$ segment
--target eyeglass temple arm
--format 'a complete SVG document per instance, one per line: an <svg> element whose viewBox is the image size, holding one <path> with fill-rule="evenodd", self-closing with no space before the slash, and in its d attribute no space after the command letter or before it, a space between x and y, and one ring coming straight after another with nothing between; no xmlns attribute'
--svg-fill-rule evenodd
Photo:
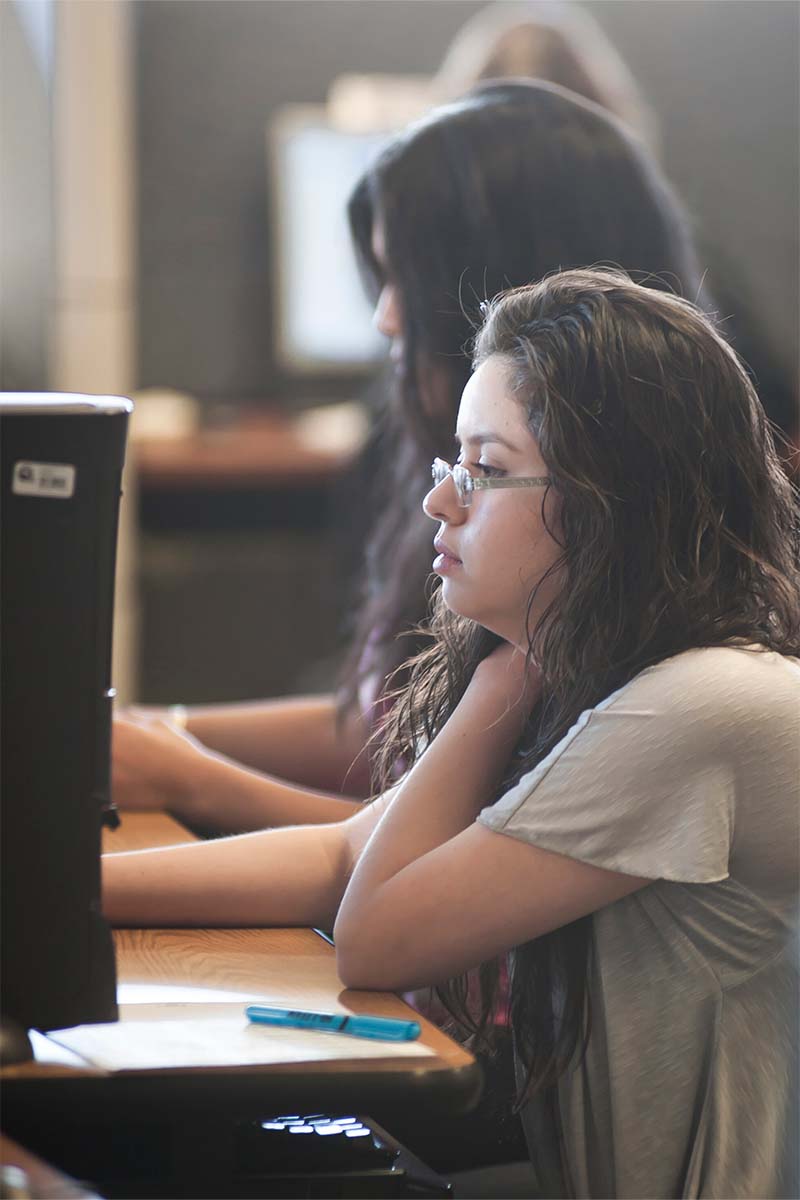
<svg viewBox="0 0 800 1200"><path fill-rule="evenodd" d="M552 484L552 478L547 476L539 477L524 477L473 479L472 484L474 489L489 488L509 488L539 486L546 486Z"/></svg>

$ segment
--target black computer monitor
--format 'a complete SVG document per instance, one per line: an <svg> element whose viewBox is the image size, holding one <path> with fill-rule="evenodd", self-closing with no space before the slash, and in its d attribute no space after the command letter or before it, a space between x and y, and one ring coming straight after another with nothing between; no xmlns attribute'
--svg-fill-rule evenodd
<svg viewBox="0 0 800 1200"><path fill-rule="evenodd" d="M0 519L0 636L3 640L0 679L0 741L2 789L0 808L0 918L1 926L0 1015L27 1028L50 1029L117 1018L112 934L101 914L99 857L102 822L114 818L110 793L111 649L115 556L121 478L130 401L118 397L8 394L0 395L0 456L3 462Z"/></svg>

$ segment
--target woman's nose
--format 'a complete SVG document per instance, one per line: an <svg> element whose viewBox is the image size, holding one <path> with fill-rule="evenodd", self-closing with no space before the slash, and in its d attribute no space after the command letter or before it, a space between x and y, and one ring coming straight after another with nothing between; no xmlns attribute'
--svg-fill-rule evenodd
<svg viewBox="0 0 800 1200"><path fill-rule="evenodd" d="M402 319L398 293L395 284L386 283L381 291L375 309L373 317L373 323L380 333L390 338L399 338L402 333Z"/></svg>
<svg viewBox="0 0 800 1200"><path fill-rule="evenodd" d="M429 518L438 522L445 522L451 525L463 523L467 510L459 505L455 486L452 475L448 475L439 483L434 485L423 499L423 511Z"/></svg>

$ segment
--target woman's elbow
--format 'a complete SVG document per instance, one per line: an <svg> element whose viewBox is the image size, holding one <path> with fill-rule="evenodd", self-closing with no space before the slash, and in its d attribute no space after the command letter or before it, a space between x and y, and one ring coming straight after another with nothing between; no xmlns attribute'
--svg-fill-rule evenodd
<svg viewBox="0 0 800 1200"><path fill-rule="evenodd" d="M392 954L384 937L374 935L368 921L361 918L355 922L350 922L339 914L333 932L333 941L336 945L336 966L338 975L345 987L369 991L396 991L403 985L397 981L396 964L392 964Z"/></svg>
<svg viewBox="0 0 800 1200"><path fill-rule="evenodd" d="M345 988L362 989L383 989L383 981L376 981L378 973L375 969L377 956L370 951L363 929L353 928L339 917L335 923L333 931L338 975Z"/></svg>
<svg viewBox="0 0 800 1200"><path fill-rule="evenodd" d="M336 949L337 959L337 971L340 979L345 988L360 990L387 990L381 981L377 979L375 972L370 970L370 964L361 957L339 949L338 944Z"/></svg>
<svg viewBox="0 0 800 1200"><path fill-rule="evenodd" d="M338 973L342 983L348 988L363 990L400 991L412 985L408 983L411 971L402 947L394 944L394 940L385 936L374 936L360 923L349 929L346 923L337 921L334 931Z"/></svg>
<svg viewBox="0 0 800 1200"><path fill-rule="evenodd" d="M373 953L348 949L341 951L337 944L337 970L341 981L347 989L386 991L398 991L403 989L404 985L383 952L379 951Z"/></svg>

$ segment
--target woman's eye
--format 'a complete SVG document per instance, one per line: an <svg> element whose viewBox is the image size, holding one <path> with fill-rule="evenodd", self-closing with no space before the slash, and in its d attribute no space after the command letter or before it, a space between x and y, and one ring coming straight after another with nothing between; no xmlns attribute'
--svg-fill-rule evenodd
<svg viewBox="0 0 800 1200"><path fill-rule="evenodd" d="M500 477L505 475L506 471L483 462L479 462L474 465L475 469L481 473L485 477Z"/></svg>

